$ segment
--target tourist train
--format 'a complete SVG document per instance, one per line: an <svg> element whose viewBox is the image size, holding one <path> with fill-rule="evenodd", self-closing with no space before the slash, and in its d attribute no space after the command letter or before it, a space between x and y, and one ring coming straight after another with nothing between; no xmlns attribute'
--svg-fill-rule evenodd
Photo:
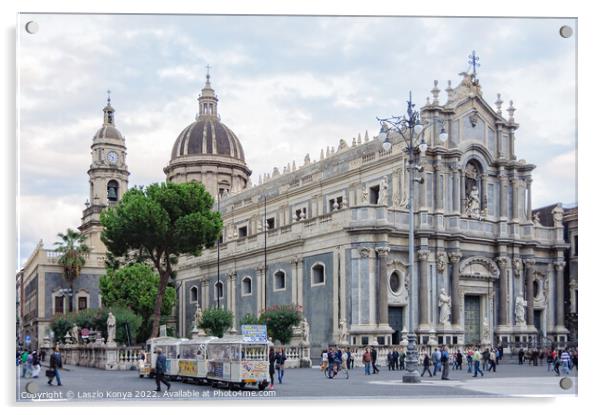
<svg viewBox="0 0 602 415"><path fill-rule="evenodd" d="M215 387L222 385L231 388L243 388L249 385L256 386L260 391L268 386L269 372L269 347L273 344L268 341L252 341L240 335L227 335L222 338L218 338L210 336L196 337L192 339L168 337L160 337L149 339L146 343L144 358L140 360L139 377L153 377L155 369L157 355L156 351L159 347L165 355L167 363L165 377L171 380L208 384Z"/></svg>

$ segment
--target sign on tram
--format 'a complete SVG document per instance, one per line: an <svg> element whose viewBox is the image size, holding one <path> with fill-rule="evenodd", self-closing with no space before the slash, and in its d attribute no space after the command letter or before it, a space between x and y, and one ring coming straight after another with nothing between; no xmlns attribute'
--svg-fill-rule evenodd
<svg viewBox="0 0 602 415"><path fill-rule="evenodd" d="M267 325L241 325L241 333L245 342L265 342L268 340L267 333Z"/></svg>

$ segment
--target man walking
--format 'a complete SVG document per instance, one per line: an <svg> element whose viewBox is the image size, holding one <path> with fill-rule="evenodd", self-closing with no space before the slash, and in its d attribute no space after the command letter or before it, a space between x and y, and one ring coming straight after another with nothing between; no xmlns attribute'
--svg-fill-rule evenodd
<svg viewBox="0 0 602 415"><path fill-rule="evenodd" d="M449 354L445 346L443 346L442 349L441 353L442 373L441 379L444 380L449 380Z"/></svg>
<svg viewBox="0 0 602 415"><path fill-rule="evenodd" d="M433 365L434 369L433 370L433 375L437 375L437 370L441 370L441 352L437 349L439 348L435 348L435 350L432 355Z"/></svg>
<svg viewBox="0 0 602 415"><path fill-rule="evenodd" d="M405 361L406 355L402 348L400 355L399 353L399 360L400 368L401 370L405 370Z"/></svg>
<svg viewBox="0 0 602 415"><path fill-rule="evenodd" d="M377 357L377 352L373 345L371 351L371 359L373 372L371 373L374 374L379 373L380 370L378 369L376 365Z"/></svg>
<svg viewBox="0 0 602 415"><path fill-rule="evenodd" d="M61 378L59 369L62 369L63 365L62 364L62 358L59 350L59 346L57 345L54 351L50 357L50 367L53 371L53 377L49 377L48 385L52 385L53 378L56 378L58 386L62 386Z"/></svg>
<svg viewBox="0 0 602 415"><path fill-rule="evenodd" d="M399 370L399 352L395 349L392 354L393 362L393 370Z"/></svg>
<svg viewBox="0 0 602 415"><path fill-rule="evenodd" d="M427 351L424 352L423 363L423 370L421 374L421 377L425 375L424 374L427 370L429 374L429 377L432 377L433 375L430 370L430 359Z"/></svg>
<svg viewBox="0 0 602 415"><path fill-rule="evenodd" d="M364 365L365 375L370 375L370 374L371 354L367 347L364 353L363 352L362 360Z"/></svg>
<svg viewBox="0 0 602 415"><path fill-rule="evenodd" d="M518 353L518 363L519 365L523 365L525 353L523 349L521 348Z"/></svg>
<svg viewBox="0 0 602 415"><path fill-rule="evenodd" d="M481 354L478 348L476 348L473 355L473 359L474 373L473 377L477 377L477 373L481 373L481 375L483 378L484 374L480 367Z"/></svg>
<svg viewBox="0 0 602 415"><path fill-rule="evenodd" d="M157 355L156 362L155 374L156 386L157 386L156 391L161 392L161 382L167 386L167 390L170 390L171 385L165 378L166 367L167 365L166 358L161 349L157 347L156 351Z"/></svg>

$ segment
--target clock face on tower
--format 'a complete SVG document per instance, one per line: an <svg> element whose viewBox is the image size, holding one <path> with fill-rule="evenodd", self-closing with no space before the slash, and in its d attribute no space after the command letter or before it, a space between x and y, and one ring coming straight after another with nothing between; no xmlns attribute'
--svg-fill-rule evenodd
<svg viewBox="0 0 602 415"><path fill-rule="evenodd" d="M111 164L116 164L118 160L118 156L116 152L112 151L108 152L108 153L106 157L107 161Z"/></svg>

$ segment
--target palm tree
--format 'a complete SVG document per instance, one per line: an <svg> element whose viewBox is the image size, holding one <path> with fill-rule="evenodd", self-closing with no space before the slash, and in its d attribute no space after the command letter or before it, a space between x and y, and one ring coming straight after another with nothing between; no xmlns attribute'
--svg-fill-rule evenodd
<svg viewBox="0 0 602 415"><path fill-rule="evenodd" d="M63 254L58 258L58 263L64 267L64 278L69 285L71 292L69 303L69 311L73 312L73 283L79 276L82 268L85 264L87 255L90 251L89 247L85 244L85 236L74 230L68 228L66 234L60 233L57 236L61 239L54 244L56 247L55 251Z"/></svg>

